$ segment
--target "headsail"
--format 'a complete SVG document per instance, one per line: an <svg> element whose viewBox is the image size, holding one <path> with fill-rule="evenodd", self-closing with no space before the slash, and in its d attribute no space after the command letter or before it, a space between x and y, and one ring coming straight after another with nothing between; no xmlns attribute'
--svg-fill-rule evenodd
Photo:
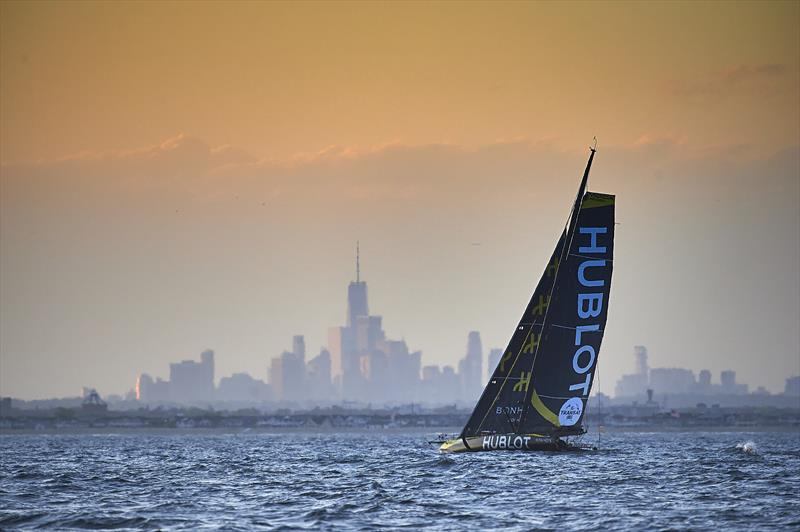
<svg viewBox="0 0 800 532"><path fill-rule="evenodd" d="M580 432L585 404L589 394L606 320L612 267L614 223L614 196L584 192L595 151L593 148L568 222L522 317L470 418L461 433L462 437L499 433L566 435Z"/></svg>

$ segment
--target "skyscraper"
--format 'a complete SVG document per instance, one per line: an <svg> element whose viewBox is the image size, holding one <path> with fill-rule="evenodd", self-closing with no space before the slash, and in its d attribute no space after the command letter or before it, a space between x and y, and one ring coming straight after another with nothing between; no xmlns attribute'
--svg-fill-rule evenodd
<svg viewBox="0 0 800 532"><path fill-rule="evenodd" d="M214 377L214 350L206 350L201 353L201 359L200 363L190 360L170 364L169 394L170 400L179 403L196 403L213 401L215 388Z"/></svg>
<svg viewBox="0 0 800 532"><path fill-rule="evenodd" d="M291 352L285 351L279 356L271 359L269 371L269 383L273 391L276 400L283 401L300 401L309 399L305 389L306 372L305 367L305 346L304 335L294 335Z"/></svg>
<svg viewBox="0 0 800 532"><path fill-rule="evenodd" d="M328 401L334 398L331 387L331 353L327 350L322 348L317 356L311 359L307 364L306 385L307 392L310 399Z"/></svg>
<svg viewBox="0 0 800 532"><path fill-rule="evenodd" d="M699 371L699 376L697 385L697 389L698 393L705 395L712 393L711 374L710 370L704 370Z"/></svg>
<svg viewBox="0 0 800 532"><path fill-rule="evenodd" d="M295 335L293 338L293 347L292 351L305 365L305 343L303 335Z"/></svg>
<svg viewBox="0 0 800 532"><path fill-rule="evenodd" d="M487 372L484 380L487 382L496 368L498 366L503 353L502 349L498 348L492 348L489 352L488 357Z"/></svg>
<svg viewBox="0 0 800 532"><path fill-rule="evenodd" d="M636 369L636 374L641 375L647 376L648 374L647 347L640 345L634 346L635 365Z"/></svg>
<svg viewBox="0 0 800 532"><path fill-rule="evenodd" d="M366 398L366 381L363 376L364 364L361 357L368 356L378 340L384 339L381 327L381 318L377 316L369 316L366 283L360 279L360 250L357 243L356 264L356 280L351 282L348 287L347 325L329 329L329 347L332 364L332 376L342 398L348 400L362 400Z"/></svg>
<svg viewBox="0 0 800 532"><path fill-rule="evenodd" d="M348 319L347 326L352 327L356 322L357 317L369 315L367 295L367 283L360 280L360 250L357 242L356 267L356 280L351 282L348 287Z"/></svg>
<svg viewBox="0 0 800 532"><path fill-rule="evenodd" d="M459 363L459 374L461 382L461 398L469 402L477 398L482 388L481 384L482 376L482 344L479 331L470 331L468 337L467 351L465 356Z"/></svg>
<svg viewBox="0 0 800 532"><path fill-rule="evenodd" d="M382 317L369 314L366 283L360 279L360 254L357 246L356 263L356 280L351 282L348 288L347 325L329 329L329 347L331 358L331 372L334 384L339 389L341 399L376 402L380 404L414 400L419 389L421 362L421 352L410 353L405 341L388 340L382 326Z"/></svg>
<svg viewBox="0 0 800 532"><path fill-rule="evenodd" d="M617 381L615 389L615 396L620 397L624 396L631 397L638 396L644 394L648 387L649 377L649 369L647 359L647 350L645 346L634 346L634 373L624 375Z"/></svg>

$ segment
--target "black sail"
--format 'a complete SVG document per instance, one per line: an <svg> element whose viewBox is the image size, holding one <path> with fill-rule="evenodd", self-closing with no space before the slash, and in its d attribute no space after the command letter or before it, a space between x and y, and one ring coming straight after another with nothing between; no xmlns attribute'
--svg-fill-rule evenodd
<svg viewBox="0 0 800 532"><path fill-rule="evenodd" d="M568 224L561 236L527 307L511 339L462 433L462 437L498 433L565 435L580 432L584 409L590 391L607 314L613 255L614 196L584 192L593 156L593 149Z"/></svg>
<svg viewBox="0 0 800 532"><path fill-rule="evenodd" d="M611 195L589 192L584 195L566 257L559 268L539 347L531 367L532 379L527 391L523 414L519 428L520 432L565 435L581 433L585 408L591 389L607 318L613 263L614 216L615 198Z"/></svg>

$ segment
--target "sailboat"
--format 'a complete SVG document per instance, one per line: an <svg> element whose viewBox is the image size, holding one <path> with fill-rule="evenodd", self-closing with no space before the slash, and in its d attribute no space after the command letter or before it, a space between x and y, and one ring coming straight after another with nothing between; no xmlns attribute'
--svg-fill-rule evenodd
<svg viewBox="0 0 800 532"><path fill-rule="evenodd" d="M586 191L587 183L596 148L595 140L569 218L531 298L500 360L466 424L458 436L441 442L440 451L447 452L506 450L572 450L583 447L570 441L587 432L584 423L587 402L592 387L607 316L613 263L613 253L615 196Z"/></svg>

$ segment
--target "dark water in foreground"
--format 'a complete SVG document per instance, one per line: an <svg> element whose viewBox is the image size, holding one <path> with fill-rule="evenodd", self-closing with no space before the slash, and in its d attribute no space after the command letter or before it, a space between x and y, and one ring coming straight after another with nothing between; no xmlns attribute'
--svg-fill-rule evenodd
<svg viewBox="0 0 800 532"><path fill-rule="evenodd" d="M0 528L265 529L487 528L530 529L800 529L800 432L786 433L624 433L603 435L602 451L566 454L507 452L443 455L424 442L426 435L364 434L92 435L0 436ZM755 455L741 448L745 442L754 442Z"/></svg>

